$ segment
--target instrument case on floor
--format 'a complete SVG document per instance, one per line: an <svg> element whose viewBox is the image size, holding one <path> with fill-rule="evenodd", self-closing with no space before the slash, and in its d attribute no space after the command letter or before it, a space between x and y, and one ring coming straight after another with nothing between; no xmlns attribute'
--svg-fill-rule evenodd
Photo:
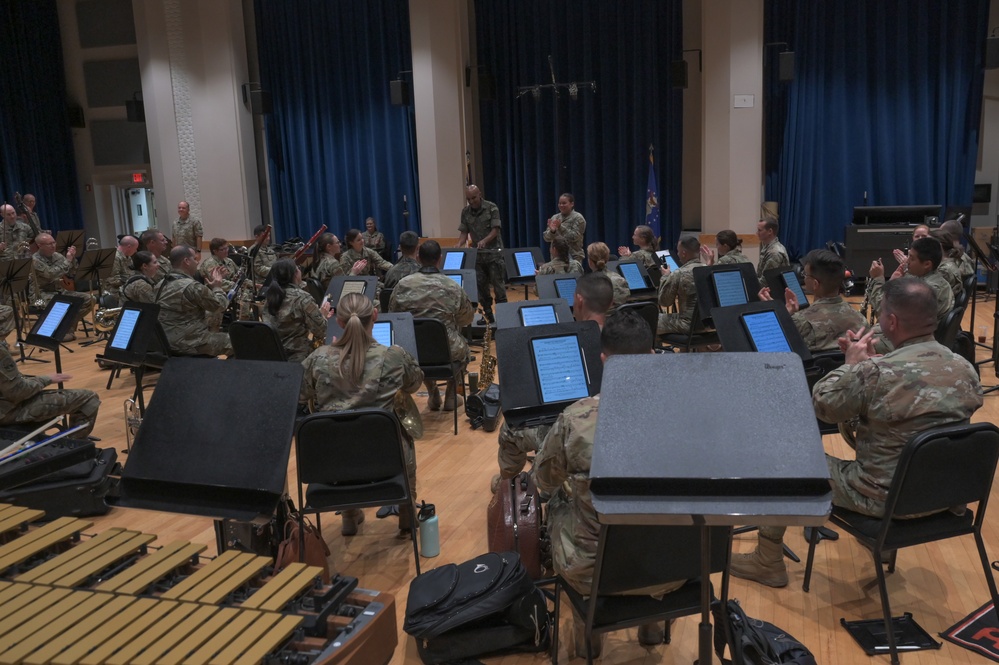
<svg viewBox="0 0 999 665"><path fill-rule="evenodd" d="M121 466L117 461L117 453L112 447L97 451L96 457L47 475L30 484L3 491L0 495L0 501L45 511L45 520L65 516L93 516L106 514L110 509L105 499L117 491Z"/></svg>
<svg viewBox="0 0 999 665"><path fill-rule="evenodd" d="M487 508L488 547L491 552L517 552L522 564L532 579L537 580L543 576L541 549L541 535L542 513L539 494L532 478L527 472L521 472L516 477L501 481Z"/></svg>

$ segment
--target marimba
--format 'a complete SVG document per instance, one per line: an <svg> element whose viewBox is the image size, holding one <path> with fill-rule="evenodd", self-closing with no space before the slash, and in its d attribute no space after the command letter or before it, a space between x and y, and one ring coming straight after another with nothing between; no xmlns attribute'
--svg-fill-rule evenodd
<svg viewBox="0 0 999 665"><path fill-rule="evenodd" d="M357 579L337 576L327 586L321 582L321 568L295 563L275 574L271 558L230 550L207 562L201 560L205 545L177 542L154 548L156 536L115 527L90 538L82 535L93 523L79 518L60 518L36 528L27 524L44 516L40 511L0 504L0 663L111 665L277 663L293 665L334 665L388 662L398 641L393 596L356 588Z"/></svg>

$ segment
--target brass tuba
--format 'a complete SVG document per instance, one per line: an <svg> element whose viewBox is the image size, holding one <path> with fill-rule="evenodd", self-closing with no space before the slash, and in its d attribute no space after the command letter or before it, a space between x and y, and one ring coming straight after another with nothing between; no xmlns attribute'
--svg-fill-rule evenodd
<svg viewBox="0 0 999 665"><path fill-rule="evenodd" d="M103 333L107 333L112 331L121 312L122 307L114 308L100 308L95 311L94 316L94 324L97 331Z"/></svg>

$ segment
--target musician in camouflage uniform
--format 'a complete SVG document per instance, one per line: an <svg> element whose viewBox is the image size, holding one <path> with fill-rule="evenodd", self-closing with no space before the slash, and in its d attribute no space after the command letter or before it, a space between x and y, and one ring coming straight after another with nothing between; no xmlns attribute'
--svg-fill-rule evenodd
<svg viewBox="0 0 999 665"><path fill-rule="evenodd" d="M552 425L544 425L521 427L512 427L504 420L499 432L497 457L500 473L492 478L491 488L494 493L502 479L512 479L524 469L528 455L536 452ZM602 273L588 273L577 280L573 306L573 314L576 321L594 321L602 328L613 301L613 289L609 280ZM556 239L555 243L565 243L560 239Z"/></svg>
<svg viewBox="0 0 999 665"><path fill-rule="evenodd" d="M442 260L442 252L438 241L428 240L419 245L418 256L422 266L419 271L402 279L393 290L389 305L389 312L411 312L414 317L430 317L441 321L446 328L452 362L467 364L469 351L467 343L461 334L461 328L470 324L474 316L474 310L464 290L451 279L438 271ZM452 411L459 405L456 395L456 387L453 380L448 382L445 399L443 405L435 381L426 381L429 409Z"/></svg>
<svg viewBox="0 0 999 665"><path fill-rule="evenodd" d="M96 422L100 401L96 393L90 390L74 389L43 390L47 385L68 381L73 377L67 374L57 374L33 377L25 377L20 373L7 345L6 338L14 329L13 311L10 306L0 305L0 425L21 424L43 424L58 416L68 415L70 425L88 424L83 430L75 434L74 438L86 438L91 432Z"/></svg>
<svg viewBox="0 0 999 665"><path fill-rule="evenodd" d="M22 198L22 202L24 206L25 212L21 217L22 221L27 225L31 233L30 239L36 237L46 230L42 227L39 215L35 210L36 204L36 198L34 194L26 192Z"/></svg>
<svg viewBox="0 0 999 665"><path fill-rule="evenodd" d="M571 193L565 192L559 198L558 203L559 213L548 219L545 231L543 233L543 239L549 243L557 237L565 239L569 247L572 258L582 264L584 257L583 249L585 238L586 220L580 213L574 210L574 197Z"/></svg>
<svg viewBox="0 0 999 665"><path fill-rule="evenodd" d="M121 290L130 277L135 274L132 269L132 258L138 250L139 244L138 239L130 235L123 235L116 250L111 274L103 283L120 301L122 297Z"/></svg>
<svg viewBox="0 0 999 665"><path fill-rule="evenodd" d="M661 266L662 277L658 289L658 304L662 307L676 306L677 312L659 314L657 329L658 334L675 333L687 333L690 329L693 315L697 305L697 295L693 273L694 269L704 265L700 259L700 244L697 236L687 235L681 237L677 245L676 258L680 267L675 271L671 271L667 265ZM695 329L702 327L699 320L695 325Z"/></svg>
<svg viewBox="0 0 999 665"><path fill-rule="evenodd" d="M199 218L190 217L190 206L188 202L182 200L178 205L178 217L172 224L172 240L173 246L188 245L200 256L202 250L203 226Z"/></svg>
<svg viewBox="0 0 999 665"><path fill-rule="evenodd" d="M760 241L760 256L757 271L758 278L762 281L766 271L777 268L790 265L787 251L777 238L779 230L779 224L776 219L769 217L757 223L757 235Z"/></svg>
<svg viewBox="0 0 999 665"><path fill-rule="evenodd" d="M882 356L874 355L874 329L862 335L849 332L840 345L845 353L845 364L819 381L811 391L817 417L828 422L843 422L858 418L855 442L856 460L843 460L827 455L834 505L877 518L883 516L888 492L902 449L915 434L940 425L966 423L983 402L982 388L973 366L935 341L933 335L936 325L936 296L925 281L912 277L898 277L885 285L880 317L881 328L896 350ZM731 574L775 587L787 585L787 575L782 553L783 527L760 527L759 545L753 553L732 555Z"/></svg>
<svg viewBox="0 0 999 665"><path fill-rule="evenodd" d="M372 216L365 219L365 230L362 235L364 246L371 249L380 254L386 247L386 243L384 234L377 230L376 221Z"/></svg>
<svg viewBox="0 0 999 665"><path fill-rule="evenodd" d="M425 377L417 362L400 346L386 347L376 342L371 335L377 313L368 297L358 293L350 293L342 298L336 311L337 321L344 330L343 336L332 344L319 347L303 361L304 373L301 401L314 400L315 411L340 411L370 407L393 410L397 393L415 394ZM415 498L416 488L416 467L415 450L410 432L403 426L403 435L406 442L406 461L410 484ZM343 511L342 535L353 536L364 517L363 512L358 509ZM412 505L401 507L399 514L400 535L408 532L412 527L414 511ZM419 413L410 416L419 419Z"/></svg>
<svg viewBox="0 0 999 665"><path fill-rule="evenodd" d="M619 306L627 302L631 295L626 279L615 270L608 270L607 265L610 255L609 247L604 243L599 241L590 244L587 248L587 260L591 271L605 276L612 284L614 295L613 306Z"/></svg>
<svg viewBox="0 0 999 665"><path fill-rule="evenodd" d="M0 214L2 214L2 222L0 222L0 260L5 261L16 259L18 255L18 247L23 243L30 243L34 236L29 226L17 217L15 207L5 204L0 207Z"/></svg>
<svg viewBox="0 0 999 665"><path fill-rule="evenodd" d="M131 257L131 265L134 273L121 288L122 302L136 302L153 303L156 299L156 289L154 281L158 271L158 265L151 253L147 251L138 251Z"/></svg>
<svg viewBox="0 0 999 665"><path fill-rule="evenodd" d="M574 273L583 274L583 267L577 260L571 257L568 245L564 238L556 238L552 241L550 249L551 260L538 267L536 274L540 275Z"/></svg>
<svg viewBox="0 0 999 665"><path fill-rule="evenodd" d="M555 571L580 593L586 594L590 592L600 526L597 520L590 493L590 470L600 395L580 399L566 408L558 418L539 449L532 472L539 491L552 495L546 513L547 530L552 544L552 558ZM600 335L603 358L619 354L652 354L653 336L647 323L636 313L625 310L610 313ZM640 627L639 639L642 644L657 644L663 642L663 624L654 622ZM656 595L674 591L686 582L681 580L655 588L632 591L630 595ZM576 616L576 626L582 622Z"/></svg>
<svg viewBox="0 0 999 665"><path fill-rule="evenodd" d="M393 267L386 273L384 281L384 288L392 289L405 277L417 272L421 266L416 256L419 244L419 237L414 231L405 231L400 235L399 246L401 257Z"/></svg>
<svg viewBox="0 0 999 665"><path fill-rule="evenodd" d="M505 287L505 267L502 254L501 221L499 210L495 203L483 199L481 191L476 185L471 185L466 188L465 196L468 204L461 212L457 247L465 247L468 237L472 238L470 246L477 248L476 275L479 299L484 315L489 323L494 323L493 302L502 303L508 302Z"/></svg>
<svg viewBox="0 0 999 665"><path fill-rule="evenodd" d="M56 242L50 234L44 233L35 238L39 250L33 255L32 276L32 303L40 301L46 306L55 295L65 295L83 299L83 305L77 318L69 329L64 341L75 339L74 331L84 315L92 310L94 303L92 294L66 290L60 280L76 267L76 249L73 245L68 248L65 256L56 252Z"/></svg>
<svg viewBox="0 0 999 665"><path fill-rule="evenodd" d="M211 333L205 319L206 313L224 311L228 305L227 295L222 286L221 269L216 269L202 285L193 278L197 270L197 257L192 248L184 245L171 249L170 257L173 270L161 283L156 285L156 301L160 306L159 320L169 341L171 351L178 355L203 355L216 356L221 354L232 355L232 346L227 333Z"/></svg>
<svg viewBox="0 0 999 665"><path fill-rule="evenodd" d="M656 254L658 241L651 227L644 225L636 227L632 237L633 244L637 245L639 249L633 252L628 246L619 246L618 253L621 259L632 258L635 262L640 263L645 267L647 272L656 269L661 262Z"/></svg>
<svg viewBox="0 0 999 665"><path fill-rule="evenodd" d="M302 278L301 271L292 259L283 259L273 265L270 272L272 280L265 293L266 305L263 310L263 321L276 330L288 361L301 362L314 350L313 339L325 343L327 324L331 309L330 304L325 301L321 307L302 287Z"/></svg>
<svg viewBox="0 0 999 665"><path fill-rule="evenodd" d="M253 273L255 283L262 284L267 277L271 267L277 259L275 250L269 242L264 242L257 251L256 256L252 258L253 264ZM267 227L264 225L259 225L253 229L254 238L258 238L263 234Z"/></svg>
<svg viewBox="0 0 999 665"><path fill-rule="evenodd" d="M806 309L800 309L797 297L791 289L787 288L784 293L786 308L809 351L838 351L838 339L850 331L858 331L866 325L863 316L841 297L840 292L845 274L845 266L841 258L827 250L813 250L803 258L805 287L813 293L813 301ZM769 287L764 287L759 294L760 300L772 300Z"/></svg>
<svg viewBox="0 0 999 665"><path fill-rule="evenodd" d="M716 233L716 251L706 246L701 246L700 250L703 263L708 266L717 264L722 265L726 264L751 263L750 259L741 252L742 241L733 230L724 230ZM717 259L715 258L717 250Z"/></svg>
<svg viewBox="0 0 999 665"><path fill-rule="evenodd" d="M171 263L168 257L164 255L168 244L165 235L154 229L148 229L140 235L140 250L150 252L156 261L159 268L153 282L158 282L172 271Z"/></svg>
<svg viewBox="0 0 999 665"><path fill-rule="evenodd" d="M384 259L376 252L364 246L362 234L358 229L350 229L345 237L348 248L340 257L340 266L344 273L377 276L381 281L381 274L391 269L394 265ZM359 261L364 261L362 269L358 272L353 272Z"/></svg>
<svg viewBox="0 0 999 665"><path fill-rule="evenodd" d="M229 257L230 247L229 242L222 238L213 238L210 242L210 254L208 258L200 262L197 269L199 273L206 282L212 274L218 269L222 279L222 288L227 293L233 288L238 276L238 269L234 261ZM222 322L224 311L216 311L205 315L209 328L214 332L219 331Z"/></svg>

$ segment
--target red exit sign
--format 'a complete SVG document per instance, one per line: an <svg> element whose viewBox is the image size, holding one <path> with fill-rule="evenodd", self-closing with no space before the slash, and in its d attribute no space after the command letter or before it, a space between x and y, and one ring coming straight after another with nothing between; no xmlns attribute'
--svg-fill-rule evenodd
<svg viewBox="0 0 999 665"><path fill-rule="evenodd" d="M132 179L133 183L145 183L145 175L141 173L132 173Z"/></svg>

